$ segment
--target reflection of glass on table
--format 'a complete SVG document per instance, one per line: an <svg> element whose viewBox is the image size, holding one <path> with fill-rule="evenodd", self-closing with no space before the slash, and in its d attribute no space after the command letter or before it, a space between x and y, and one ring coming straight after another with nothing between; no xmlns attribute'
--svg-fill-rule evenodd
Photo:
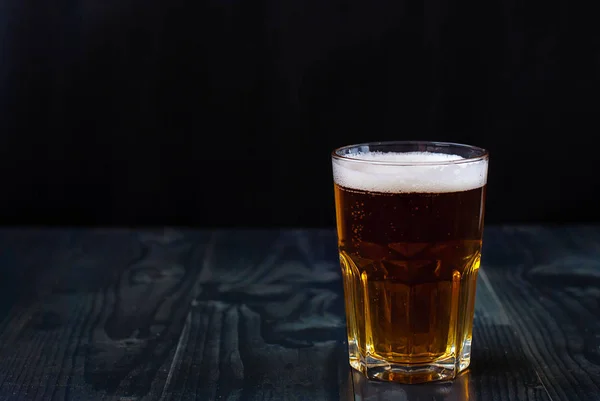
<svg viewBox="0 0 600 401"><path fill-rule="evenodd" d="M454 401L463 401L472 399L474 396L474 390L472 385L469 370L460 374L452 381L429 383L419 386L414 386L367 380L363 375L352 368L349 382L352 386L349 399L353 401L402 401L425 400Z"/></svg>

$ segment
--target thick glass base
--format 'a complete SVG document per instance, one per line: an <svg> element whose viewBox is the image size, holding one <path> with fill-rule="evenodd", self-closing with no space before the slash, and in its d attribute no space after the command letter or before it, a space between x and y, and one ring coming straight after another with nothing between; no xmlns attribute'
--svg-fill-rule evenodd
<svg viewBox="0 0 600 401"><path fill-rule="evenodd" d="M367 378L371 379L409 384L413 384L454 379L459 373L468 368L470 360L471 339L464 342L459 358L452 356L437 359L427 363L401 364L380 359L371 356L363 357L357 352L356 345L351 343L349 345L351 367L364 374Z"/></svg>

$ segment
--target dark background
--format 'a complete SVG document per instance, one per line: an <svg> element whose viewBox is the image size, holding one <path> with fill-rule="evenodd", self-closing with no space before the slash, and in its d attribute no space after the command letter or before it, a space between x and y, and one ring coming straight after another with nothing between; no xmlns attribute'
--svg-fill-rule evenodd
<svg viewBox="0 0 600 401"><path fill-rule="evenodd" d="M492 0L488 1L392 0L373 2L346 0L213 0L209 1L57 0L50 2L0 0L0 207L2 224L134 224L330 226L334 222L330 151L335 147L360 141L422 139L464 142L489 148L491 155L486 222L565 222L596 221L600 218L596 137L599 131L600 41L596 14L574 2L555 5L546 1Z"/></svg>

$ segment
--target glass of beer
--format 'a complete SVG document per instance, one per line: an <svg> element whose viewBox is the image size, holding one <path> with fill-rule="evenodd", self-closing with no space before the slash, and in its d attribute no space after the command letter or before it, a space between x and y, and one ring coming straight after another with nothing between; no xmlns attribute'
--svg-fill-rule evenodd
<svg viewBox="0 0 600 401"><path fill-rule="evenodd" d="M436 142L378 142L346 146L333 151L332 156L339 254L343 276L350 366L371 378L406 383L416 383L452 379L469 366L477 273L480 265L488 164L487 150L467 145Z"/></svg>

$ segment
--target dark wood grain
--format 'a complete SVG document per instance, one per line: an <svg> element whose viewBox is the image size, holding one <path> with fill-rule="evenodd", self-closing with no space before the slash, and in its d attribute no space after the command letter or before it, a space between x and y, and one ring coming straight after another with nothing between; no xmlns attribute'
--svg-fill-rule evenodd
<svg viewBox="0 0 600 401"><path fill-rule="evenodd" d="M233 401L284 400L480 400L575 401L600 399L600 227L491 227L486 230L483 266L478 283L472 367L454 382L407 386L369 381L350 369L347 362L342 289L333 230L236 230L213 231L174 230L1 230L0 240L0 400L166 400L228 400Z"/></svg>
<svg viewBox="0 0 600 401"><path fill-rule="evenodd" d="M506 227L498 230L490 230L488 238L495 247L488 249L487 258L489 277L502 290L497 292L500 301L509 315L516 334L521 338L524 350L528 357L537 367L536 371L552 399L577 400L600 400L600 305L600 230L596 227L570 227L559 229L541 229L537 227Z"/></svg>

